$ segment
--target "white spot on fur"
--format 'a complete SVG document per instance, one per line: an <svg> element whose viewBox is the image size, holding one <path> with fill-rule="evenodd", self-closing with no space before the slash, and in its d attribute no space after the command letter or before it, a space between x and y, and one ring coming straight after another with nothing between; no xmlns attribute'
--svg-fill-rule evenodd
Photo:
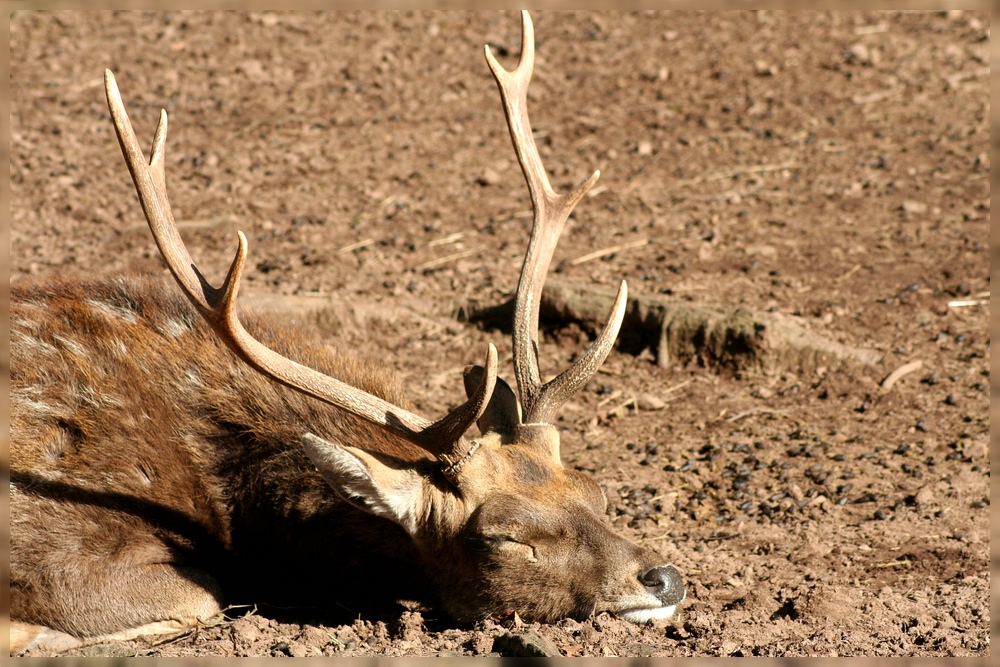
<svg viewBox="0 0 1000 667"><path fill-rule="evenodd" d="M48 443L43 447L41 452L48 463L53 464L57 463L65 452L66 448L65 443L66 437L60 437L57 442L52 442Z"/></svg>
<svg viewBox="0 0 1000 667"><path fill-rule="evenodd" d="M12 330L19 330L35 332L39 329L38 323L36 321L15 317L11 319L11 326Z"/></svg>
<svg viewBox="0 0 1000 667"><path fill-rule="evenodd" d="M182 336L189 332L191 329L188 323L184 321L176 319L169 319L164 327L164 331L166 335L172 338L177 338Z"/></svg>
<svg viewBox="0 0 1000 667"><path fill-rule="evenodd" d="M79 385L77 389L79 400L85 404L103 409L111 409L124 412L128 407L122 397L114 393L96 390L91 385Z"/></svg>
<svg viewBox="0 0 1000 667"><path fill-rule="evenodd" d="M135 323L137 319L135 313L121 307L97 300L92 299L86 301L86 304L109 319L123 320L128 323Z"/></svg>
<svg viewBox="0 0 1000 667"><path fill-rule="evenodd" d="M19 410L23 412L29 412L39 416L47 416L55 413L52 405L42 400L36 400L32 395L38 396L42 393L40 387L27 387L11 390L11 404L18 406Z"/></svg>
<svg viewBox="0 0 1000 667"><path fill-rule="evenodd" d="M113 354L121 358L125 358L129 356L127 347L121 339L114 337L109 344Z"/></svg>
<svg viewBox="0 0 1000 667"><path fill-rule="evenodd" d="M19 387L12 389L11 394L12 401L16 397L21 400L30 400L30 397L38 397L43 396L46 390L44 386L37 384L32 384Z"/></svg>
<svg viewBox="0 0 1000 667"><path fill-rule="evenodd" d="M32 470L32 475L47 481L58 481L64 478L64 475L62 471L58 469L53 469L42 467L37 467Z"/></svg>
<svg viewBox="0 0 1000 667"><path fill-rule="evenodd" d="M188 368L185 373L185 379L187 384L193 387L199 388L203 386L203 381L201 375L193 368Z"/></svg>
<svg viewBox="0 0 1000 667"><path fill-rule="evenodd" d="M54 355L58 353L57 349L52 345L40 339L22 332L11 330L11 339L12 346L24 348L30 354L41 354Z"/></svg>
<svg viewBox="0 0 1000 667"><path fill-rule="evenodd" d="M55 334L54 339L60 343L65 349L78 357L83 357L87 356L87 351L80 343L70 338Z"/></svg>

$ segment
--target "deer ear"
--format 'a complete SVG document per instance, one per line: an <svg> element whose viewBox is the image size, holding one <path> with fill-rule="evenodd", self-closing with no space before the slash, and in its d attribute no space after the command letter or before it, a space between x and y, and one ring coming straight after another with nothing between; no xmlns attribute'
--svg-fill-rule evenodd
<svg viewBox="0 0 1000 667"><path fill-rule="evenodd" d="M426 482L424 476L404 462L386 457L378 458L374 455L356 448L337 444L307 433L302 438L302 447L329 485L351 504L370 513L393 521L401 526L412 536L416 534L418 526L417 517L421 515L425 497Z"/></svg>
<svg viewBox="0 0 1000 667"><path fill-rule="evenodd" d="M504 442L509 441L520 421L517 399L510 386L497 376L494 389L488 405L481 417L477 421L477 425L483 435L491 432L499 434ZM482 366L473 365L466 367L464 374L464 383L467 394L470 398L480 385L482 376L485 370Z"/></svg>

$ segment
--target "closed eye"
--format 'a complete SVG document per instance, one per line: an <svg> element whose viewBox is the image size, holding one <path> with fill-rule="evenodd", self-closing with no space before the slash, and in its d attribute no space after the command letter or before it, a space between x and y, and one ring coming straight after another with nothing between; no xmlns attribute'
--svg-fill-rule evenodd
<svg viewBox="0 0 1000 667"><path fill-rule="evenodd" d="M509 558L516 558L528 560L530 562L537 562L537 556L535 548L531 545L506 536L483 536L482 541L491 551L499 555Z"/></svg>
<svg viewBox="0 0 1000 667"><path fill-rule="evenodd" d="M512 537L504 535L485 535L480 538L486 545L492 548L499 548L507 544L513 543L514 544L521 544L527 546L531 546L526 543Z"/></svg>

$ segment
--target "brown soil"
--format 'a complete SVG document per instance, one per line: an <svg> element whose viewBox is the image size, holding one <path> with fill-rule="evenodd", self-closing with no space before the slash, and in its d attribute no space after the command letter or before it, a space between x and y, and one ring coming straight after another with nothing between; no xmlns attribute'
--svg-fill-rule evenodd
<svg viewBox="0 0 1000 667"><path fill-rule="evenodd" d="M570 655L985 655L989 653L989 308L989 297L989 16L984 13L757 13L540 13L535 16L538 56L530 98L535 132L555 185L563 188L600 168L602 179L568 224L554 262L560 280L607 287L626 277L632 293L796 315L828 339L881 352L880 363L759 374L676 362L660 369L650 354L614 353L599 376L562 412L564 462L590 472L606 487L615 530L658 549L689 579L689 597L675 622L638 627L604 614L590 620L517 628L508 618L462 628L428 608L342 626L287 624L263 609L232 608L227 620L180 637L94 646L84 652L108 655L407 655L488 653L507 631ZM189 246L208 276L221 277L231 257L237 227L248 234L252 256L244 290L247 301L294 316L317 316L337 341L396 368L423 414L439 414L462 398L461 368L481 358L487 340L497 344L509 380L509 338L456 317L468 303L503 303L515 285L529 225L529 203L481 47L489 42L510 67L519 50L519 22L515 13L48 13L16 12L11 19L11 279L126 271L166 273L146 229L109 121L101 84L104 67L113 69L141 139L148 142L161 106L170 112L169 188ZM543 371L561 367L584 347L588 336L574 325L547 323L541 353ZM894 369L916 359L924 365L885 390L879 384ZM622 243L626 249L574 265L572 259Z"/></svg>

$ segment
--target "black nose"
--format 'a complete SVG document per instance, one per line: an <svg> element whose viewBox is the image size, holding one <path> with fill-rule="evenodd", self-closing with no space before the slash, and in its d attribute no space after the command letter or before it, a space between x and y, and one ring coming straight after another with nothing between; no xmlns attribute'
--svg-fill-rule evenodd
<svg viewBox="0 0 1000 667"><path fill-rule="evenodd" d="M664 565L655 567L639 576L641 583L645 586L665 605L675 605L684 600L686 593L680 573L671 565Z"/></svg>

